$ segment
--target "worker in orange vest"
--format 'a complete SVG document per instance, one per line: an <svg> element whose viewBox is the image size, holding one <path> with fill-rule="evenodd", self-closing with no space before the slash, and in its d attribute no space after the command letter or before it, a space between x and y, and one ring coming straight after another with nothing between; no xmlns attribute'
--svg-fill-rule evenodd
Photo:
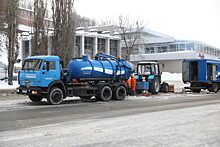
<svg viewBox="0 0 220 147"><path fill-rule="evenodd" d="M131 77L131 90L133 96L136 92L136 80L134 76L134 74L132 74Z"/></svg>
<svg viewBox="0 0 220 147"><path fill-rule="evenodd" d="M131 76L127 81L127 86L129 96L131 93Z"/></svg>

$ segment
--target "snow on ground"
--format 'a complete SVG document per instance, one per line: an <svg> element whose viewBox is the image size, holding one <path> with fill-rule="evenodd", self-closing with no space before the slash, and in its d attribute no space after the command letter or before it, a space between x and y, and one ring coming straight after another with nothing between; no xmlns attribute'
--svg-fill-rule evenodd
<svg viewBox="0 0 220 147"><path fill-rule="evenodd" d="M35 109L47 107L63 107L63 105L68 106L84 105L102 103L111 103L111 102L115 103L115 102L119 103L123 103L123 101L114 101L107 102L97 101L94 99L86 101L81 101L79 97L67 97L61 105L48 105L47 100L45 99L41 100L43 101L38 103L31 102L31 100L29 100L28 96L23 96L21 97L15 97L9 98L11 97L3 98L0 97L0 112L11 111L20 110ZM206 91L202 91L201 93L177 93L161 93L154 95L148 95L144 96L144 95L131 96L127 96L125 100L124 101L138 101L159 100L175 99L179 99L184 98L188 96L192 97L193 96L202 96L215 95L219 95L220 93L211 93Z"/></svg>
<svg viewBox="0 0 220 147"><path fill-rule="evenodd" d="M13 81L13 85L8 85L8 83L4 81L0 81L0 89L17 89L15 88L19 87L18 82L17 81Z"/></svg>

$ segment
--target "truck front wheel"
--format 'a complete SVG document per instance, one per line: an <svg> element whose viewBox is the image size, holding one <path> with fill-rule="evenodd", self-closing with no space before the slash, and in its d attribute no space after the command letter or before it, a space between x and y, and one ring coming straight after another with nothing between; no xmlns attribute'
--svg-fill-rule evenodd
<svg viewBox="0 0 220 147"><path fill-rule="evenodd" d="M29 95L29 99L33 102L40 102L43 98L40 96L33 95Z"/></svg>
<svg viewBox="0 0 220 147"><path fill-rule="evenodd" d="M57 105L61 103L62 103L64 96L63 92L60 88L56 87L54 88L52 88L49 93L47 97L47 99L48 103L53 105Z"/></svg>

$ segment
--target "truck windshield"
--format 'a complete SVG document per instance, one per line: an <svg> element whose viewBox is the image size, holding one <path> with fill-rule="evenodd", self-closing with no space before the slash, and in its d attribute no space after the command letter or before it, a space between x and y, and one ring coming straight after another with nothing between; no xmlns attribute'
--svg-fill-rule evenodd
<svg viewBox="0 0 220 147"><path fill-rule="evenodd" d="M39 59L28 59L27 61L26 59L23 65L22 70L39 70L41 65L41 62L43 62Z"/></svg>

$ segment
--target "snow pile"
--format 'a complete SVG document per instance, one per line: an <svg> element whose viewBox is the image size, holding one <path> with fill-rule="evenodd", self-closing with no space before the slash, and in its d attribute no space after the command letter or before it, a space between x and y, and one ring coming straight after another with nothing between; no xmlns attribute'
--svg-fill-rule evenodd
<svg viewBox="0 0 220 147"><path fill-rule="evenodd" d="M8 85L8 83L4 81L0 81L0 89L17 89L15 88L19 87L18 82L17 81L13 81L13 85Z"/></svg>
<svg viewBox="0 0 220 147"><path fill-rule="evenodd" d="M174 74L167 72L163 72L161 78L162 81L182 81L182 73L172 73Z"/></svg>
<svg viewBox="0 0 220 147"><path fill-rule="evenodd" d="M163 72L161 77L161 81L164 82L166 82L170 85L174 85L174 92L177 93L183 92L183 89L186 85L183 83L182 78L182 73L175 73Z"/></svg>

